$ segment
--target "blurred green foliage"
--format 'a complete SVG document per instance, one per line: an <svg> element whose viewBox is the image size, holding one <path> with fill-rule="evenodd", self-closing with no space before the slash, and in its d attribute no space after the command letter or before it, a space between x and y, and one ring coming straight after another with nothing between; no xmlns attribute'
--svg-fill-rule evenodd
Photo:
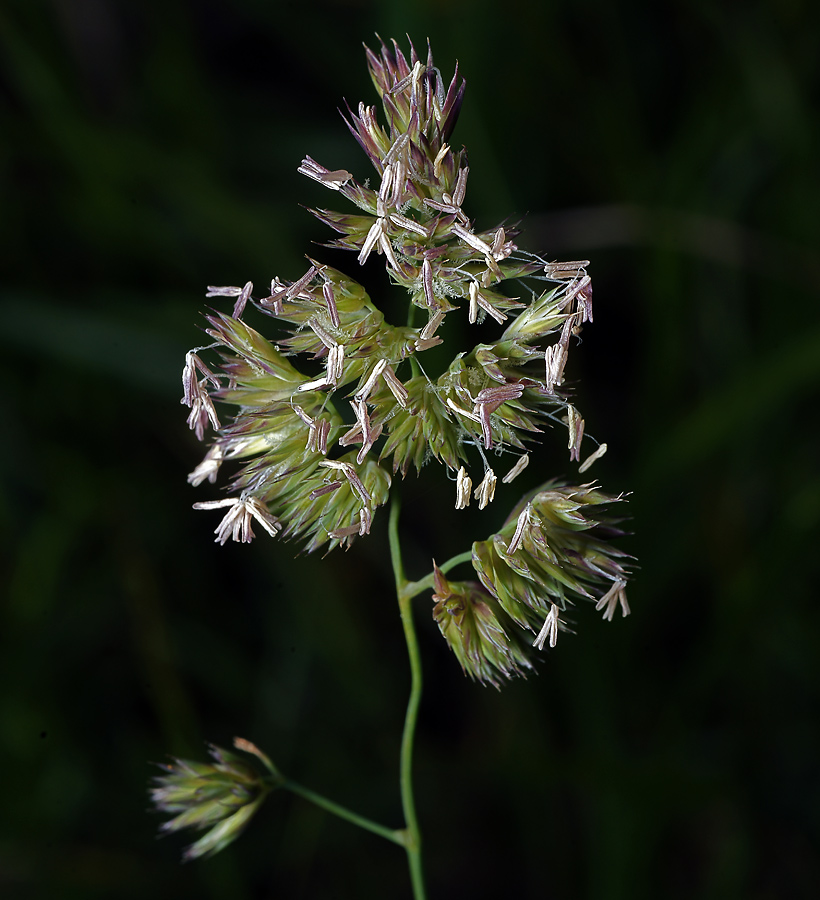
<svg viewBox="0 0 820 900"><path fill-rule="evenodd" d="M364 178L366 163L335 111L344 100L373 102L360 42L409 33L419 47L428 36L446 77L457 57L469 87L456 139L470 149L471 175L466 207L480 227L525 216L523 245L553 258L590 258L596 293L595 322L569 365L590 430L611 447L594 471L608 490L632 490L633 551L642 563L630 593L633 616L609 624L588 613L531 678L496 692L465 680L419 599L426 682L417 770L431 897L813 898L820 880L818 527L820 522L817 403L820 378L820 138L816 4L795 0L750 3L674 2L355 2L8 0L0 8L0 341L3 369L0 757L5 777L0 823L0 893L8 898L409 897L402 851L286 796L275 796L240 842L212 861L179 866L180 841L157 842L144 788L154 759L204 753L202 742L244 735L266 749L286 773L375 818L399 824L396 760L408 682L383 533L322 561L268 539L219 549L184 477L200 459L178 403L183 352L197 341L205 285L300 276L306 251L355 273L354 259L311 246L328 235L300 206L328 202L321 188L294 173L304 153ZM407 504L404 526L411 578L499 526L441 508L438 473L426 473ZM528 473L530 483L569 470L558 436ZM499 518L515 499L510 489L494 501Z"/></svg>

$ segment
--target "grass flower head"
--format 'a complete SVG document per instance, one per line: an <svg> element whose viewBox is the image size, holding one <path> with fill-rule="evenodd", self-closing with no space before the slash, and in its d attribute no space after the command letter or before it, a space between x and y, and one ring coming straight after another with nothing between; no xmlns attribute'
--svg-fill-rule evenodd
<svg viewBox="0 0 820 900"><path fill-rule="evenodd" d="M395 42L365 53L384 116L383 125L375 106L348 107L344 120L376 173L372 184L306 156L297 170L349 204L345 211L317 208L312 213L337 234L331 245L354 253L354 268L380 258L395 288L405 291L408 325L390 325L363 286L351 277L314 259L294 281L272 278L269 293L245 286L209 287L208 297L230 299L233 311L208 314L206 331L212 343L187 355L183 378L189 425L201 440L210 426L214 436L203 461L188 477L193 484L214 483L226 464L240 464L229 485L231 498L197 503L196 509L224 511L216 541L251 541L256 524L272 536L303 539L308 550L345 546L370 532L377 512L387 501L394 477L433 462L449 470L456 508L493 506L498 480L508 484L527 466L532 446L549 426L566 427L569 462L579 462L586 423L562 387L572 339L593 319L591 281L585 260L559 263L520 250L512 226L478 229L465 209L469 170L466 151L450 145L466 87L458 72L446 83L429 53L423 60L411 45L407 58ZM593 599L610 619L617 601L625 612L626 557L607 542L619 533L599 510L617 500L588 485L576 487L555 483L535 492L496 535L473 545L473 563L481 586L448 582L439 572L434 617L466 671L486 682L527 668L518 644L507 637L513 628L546 634L552 647L573 599ZM496 327L496 338L455 348L439 376L427 375L425 353L442 344L441 330L447 316L460 317L468 330L487 320ZM259 320L274 319L271 338L244 320L252 310ZM581 465L584 470L603 453L604 444Z"/></svg>

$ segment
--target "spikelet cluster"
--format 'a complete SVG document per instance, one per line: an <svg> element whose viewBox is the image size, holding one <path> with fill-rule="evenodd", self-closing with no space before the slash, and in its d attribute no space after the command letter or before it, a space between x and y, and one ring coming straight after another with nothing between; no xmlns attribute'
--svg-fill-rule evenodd
<svg viewBox="0 0 820 900"><path fill-rule="evenodd" d="M253 285L209 288L207 297L231 299L232 312L208 314L206 332L213 343L188 353L183 378L189 425L201 440L210 426L215 433L203 462L188 477L194 485L215 481L223 464L236 461L229 498L198 503L196 508L221 510L216 541L251 541L256 526L273 535L304 540L307 550L345 546L370 531L376 511L387 501L393 477L432 461L444 466L455 485L455 505L461 509L475 499L480 509L492 502L498 478L510 482L529 462L528 448L549 419L567 429L570 459L579 461L585 421L561 390L571 340L592 317L592 288L585 261L555 263L519 250L512 227L477 230L464 208L470 171L466 151L449 145L466 87L457 70L448 85L428 54L423 61L412 47L408 59L394 42L375 53L367 49L367 63L383 109L384 126L373 106L348 107L344 120L376 171L372 185L306 156L297 170L348 203L348 210L314 209L314 214L337 233L332 246L352 251L361 267L379 257L394 285L406 291L408 325L390 325L358 281L314 259L296 280L272 279L269 290L254 293ZM557 630L570 593L597 600L594 589L625 581L618 555L602 543L603 526L588 512L605 497L591 488L553 487L527 502L527 521L474 546L474 565L482 585L451 584L438 572L435 618L466 671L485 682L522 671L528 664L522 650L507 635L512 627L534 629L548 615ZM447 316L458 316L472 326L490 318L497 327L497 340L456 349L442 374L432 377L425 372L425 353L442 343L441 328ZM270 340L244 320L248 311L278 323ZM225 425L220 418L226 406L233 410ZM513 279L521 300L504 285Z"/></svg>
<svg viewBox="0 0 820 900"><path fill-rule="evenodd" d="M275 783L276 772L267 757L249 742L237 737L235 747L259 757L271 774L264 776L238 754L213 745L209 749L213 762L203 763L179 759L161 766L163 773L155 778L149 792L151 801L158 812L172 817L160 827L160 833L165 834L187 829L207 832L186 849L183 855L184 860L209 857L219 852L241 834Z"/></svg>

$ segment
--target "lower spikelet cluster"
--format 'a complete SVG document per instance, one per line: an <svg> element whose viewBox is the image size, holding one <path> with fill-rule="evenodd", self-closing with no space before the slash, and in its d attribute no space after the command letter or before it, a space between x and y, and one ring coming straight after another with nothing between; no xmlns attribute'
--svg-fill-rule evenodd
<svg viewBox="0 0 820 900"><path fill-rule="evenodd" d="M512 677L530 667L522 640L529 631L529 643L541 650L546 642L555 647L558 631L570 629L566 613L576 601L591 601L610 620L619 601L624 615L630 613L625 594L629 557L609 544L609 540L624 534L604 510L619 498L606 495L591 485L571 487L551 482L522 501L499 532L472 546L472 563L481 583L451 583L436 569L434 618L466 673L477 680L497 685L498 676Z"/></svg>
<svg viewBox="0 0 820 900"><path fill-rule="evenodd" d="M154 778L149 792L150 800L158 812L171 817L159 828L162 835L184 830L205 831L204 835L187 848L182 856L185 861L212 856L234 841L243 831L270 791L277 786L279 776L268 757L246 739L235 738L234 747L256 757L268 771L264 774L238 754L213 745L209 748L212 762L204 763L180 759L161 765L162 773Z"/></svg>

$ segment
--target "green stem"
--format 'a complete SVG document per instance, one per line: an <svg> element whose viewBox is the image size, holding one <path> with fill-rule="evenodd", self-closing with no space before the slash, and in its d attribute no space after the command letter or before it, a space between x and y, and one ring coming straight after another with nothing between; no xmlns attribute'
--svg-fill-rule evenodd
<svg viewBox="0 0 820 900"><path fill-rule="evenodd" d="M406 846L406 838L403 831L390 829L356 813L289 779L284 779L276 786L289 790L321 808L364 829L402 846Z"/></svg>
<svg viewBox="0 0 820 900"><path fill-rule="evenodd" d="M300 784L282 776L267 758L263 759L275 779L276 786L290 791L324 810L405 848L407 853L414 900L426 900L421 861L421 839L414 801L412 778L412 760L415 731L422 690L421 659L412 614L412 599L420 593L433 587L433 572L417 582L410 582L405 578L398 533L398 522L400 507L398 497L394 495L391 507L388 530L391 558L399 606L411 668L411 689L405 718L400 757L400 789L406 828L399 830L390 829L347 808ZM439 568L443 573L471 559L471 550L450 559Z"/></svg>
<svg viewBox="0 0 820 900"><path fill-rule="evenodd" d="M415 594L408 591L409 584L405 578L398 534L398 521L400 506L398 498L394 493L389 518L389 543L397 595L411 669L411 687L402 737L400 760L400 786L403 810L406 824L404 845L407 852L414 900L424 900L425 894L421 861L421 837L416 813L412 782L412 757L415 731L422 689L422 675L420 654L412 616L412 599Z"/></svg>
<svg viewBox="0 0 820 900"><path fill-rule="evenodd" d="M406 828L398 830L390 829L338 804L308 788L281 775L266 756L261 757L274 776L275 786L288 790L319 807L368 831L404 847L407 853L414 900L426 900L421 861L421 838L414 801L412 777L412 760L415 732L422 689L421 659L412 614L412 599L420 593L433 587L433 573L416 582L410 582L405 578L398 533L400 502L395 494L391 506L388 529L391 559L397 595L411 669L411 687L402 737L400 759L400 789ZM471 550L450 559L439 568L445 573L455 566L471 559Z"/></svg>
<svg viewBox="0 0 820 900"><path fill-rule="evenodd" d="M430 572L425 578L415 582L405 582L404 589L404 593L408 598L412 598L426 590L431 590L434 586L434 573ZM463 563L471 561L472 557L472 549L453 557L437 568L444 574L445 574L453 568Z"/></svg>

